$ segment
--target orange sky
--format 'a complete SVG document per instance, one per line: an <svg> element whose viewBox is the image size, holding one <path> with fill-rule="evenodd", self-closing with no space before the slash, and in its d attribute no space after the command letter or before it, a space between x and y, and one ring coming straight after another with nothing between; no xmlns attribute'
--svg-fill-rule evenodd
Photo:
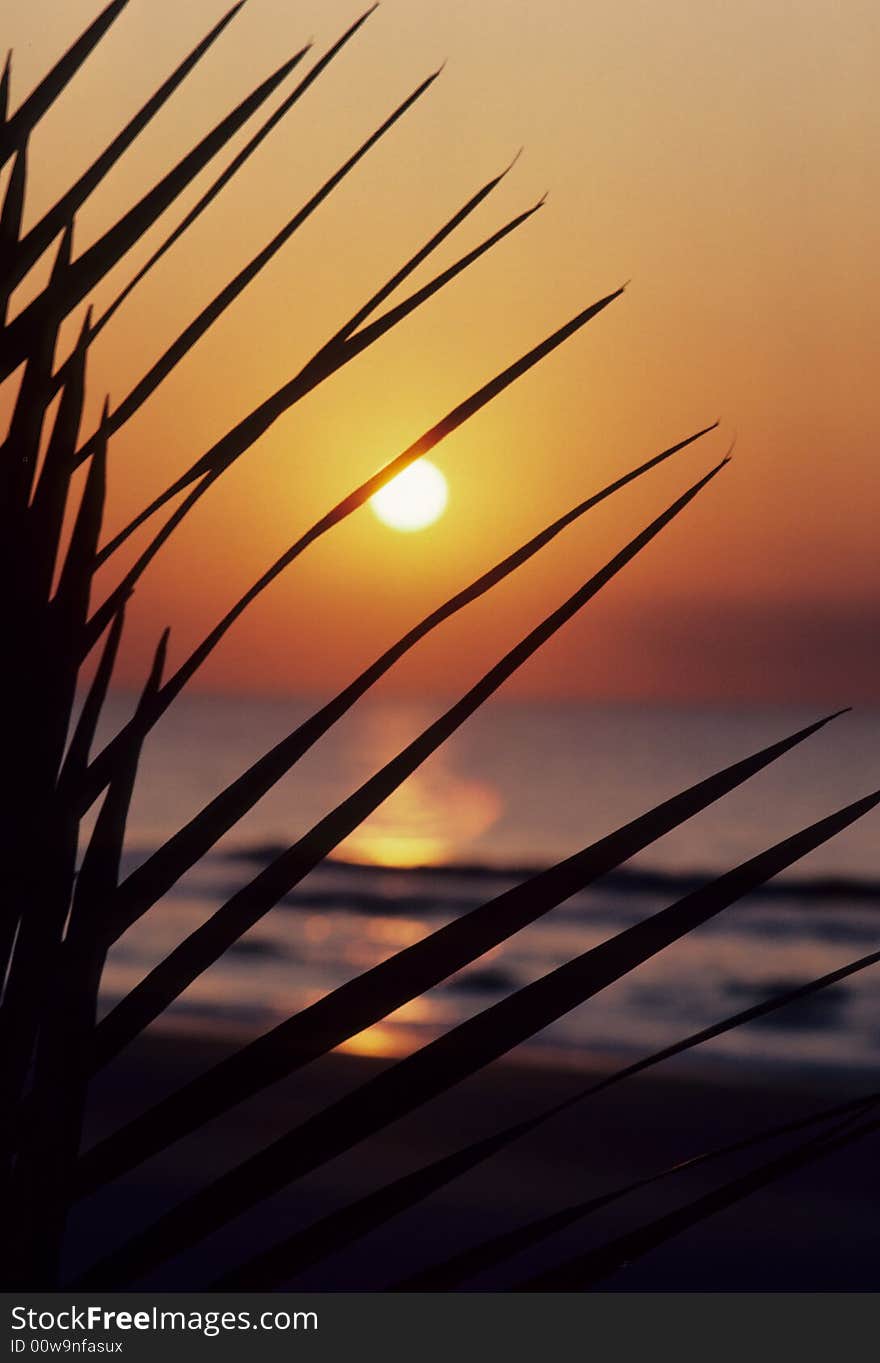
<svg viewBox="0 0 880 1363"><path fill-rule="evenodd" d="M736 460L688 512L505 689L515 694L871 702L877 698L877 296L877 5L848 3L581 3L577 0L388 0L218 201L132 298L93 348L90 423L105 391L118 401L165 345L425 74L449 58L435 87L319 211L112 444L109 528L116 528L248 410L293 374L316 346L522 143L526 153L500 188L418 277L418 283L549 189L547 207L439 298L278 422L207 497L141 584L130 613L124 677L138 680L159 628L170 622L176 659L307 524L483 381L586 304L631 277L627 295L435 452L450 484L450 510L430 531L398 536L363 510L308 552L243 619L201 676L210 689L323 692L344 682L426 611L608 479L719 416L724 429L583 521L536 560L417 650L392 677L395 688L455 690L471 681L720 455L735 432ZM359 11L341 0L253 0L78 218L77 247L82 250L222 113L310 36L320 52ZM28 223L37 217L222 12L217 0L134 0L34 139ZM13 107L94 13L94 0L10 0L3 25L14 52ZM106 302L232 153L225 153L97 292Z"/></svg>

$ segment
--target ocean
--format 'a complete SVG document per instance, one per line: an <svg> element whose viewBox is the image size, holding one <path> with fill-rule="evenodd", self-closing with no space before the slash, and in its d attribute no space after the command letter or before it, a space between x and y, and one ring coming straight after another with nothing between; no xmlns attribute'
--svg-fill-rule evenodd
<svg viewBox="0 0 880 1363"><path fill-rule="evenodd" d="M819 710L516 702L498 699L479 712L349 839L180 998L160 1024L251 1037L447 921L595 840L679 790L820 716ZM776 993L836 968L880 947L880 814L874 812L768 885L562 1019L521 1049L522 1060L554 1057L574 1066L597 1053L630 1061ZM816 819L880 786L880 711L844 715L739 789L445 983L348 1043L347 1050L374 1054L402 1054ZM326 736L268 796L111 951L101 1006L107 1008L282 848L298 838L440 713L445 703L382 698L362 703ZM179 699L146 744L130 821L124 869L126 874L253 760L311 713L319 702L198 695ZM875 966L807 1000L724 1035L675 1063L861 1069L874 1063L880 1032L880 972ZM128 716L133 699L113 696L105 738Z"/></svg>

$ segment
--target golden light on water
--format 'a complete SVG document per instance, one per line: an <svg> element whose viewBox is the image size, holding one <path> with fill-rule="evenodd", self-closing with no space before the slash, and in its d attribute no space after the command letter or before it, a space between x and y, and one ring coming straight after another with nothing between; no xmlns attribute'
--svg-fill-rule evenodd
<svg viewBox="0 0 880 1363"><path fill-rule="evenodd" d="M487 783L456 776L438 766L431 774L417 773L340 845L340 853L353 861L399 869L442 865L455 855L457 851L489 828L500 816L502 805L498 792Z"/></svg>
<svg viewBox="0 0 880 1363"><path fill-rule="evenodd" d="M500 791L490 782L460 770L448 752L441 750L426 764L415 772L341 843L338 852L343 859L396 869L436 866L468 856L468 847L502 816L503 802ZM428 722L432 711L422 706L403 708L399 706L366 712L353 758L365 770L373 770L389 761Z"/></svg>
<svg viewBox="0 0 880 1363"><path fill-rule="evenodd" d="M403 869L409 869L442 864L449 850L447 838L424 836L409 831L389 832L367 830L362 836L354 835L347 840L345 849L359 861L372 865Z"/></svg>
<svg viewBox="0 0 880 1363"><path fill-rule="evenodd" d="M377 518L388 527L405 533L423 529L437 521L446 509L448 498L448 486L445 476L434 464L425 459L419 459L393 479L370 499L370 505Z"/></svg>
<svg viewBox="0 0 880 1363"><path fill-rule="evenodd" d="M425 1041L425 1035L418 1028L432 1022L432 1011L425 998L417 998L409 1001L382 1021L347 1039L335 1049L339 1052L363 1056L396 1057L409 1054Z"/></svg>
<svg viewBox="0 0 880 1363"><path fill-rule="evenodd" d="M391 1057L405 1052L406 1048L401 1039L392 1028L385 1027L380 1024L375 1025L341 1043L336 1049L341 1052L353 1055Z"/></svg>

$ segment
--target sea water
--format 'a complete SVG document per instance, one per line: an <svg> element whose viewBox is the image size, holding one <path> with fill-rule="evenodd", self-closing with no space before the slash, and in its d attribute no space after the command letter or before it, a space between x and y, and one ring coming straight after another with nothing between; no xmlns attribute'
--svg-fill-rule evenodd
<svg viewBox="0 0 880 1363"><path fill-rule="evenodd" d="M354 976L711 773L820 717L808 710L521 702L496 699L471 719L318 868L277 905L175 1003L162 1023L255 1035ZM783 874L549 1027L522 1050L526 1059L554 1053L571 1061L600 1052L636 1058L880 947L880 812L874 812ZM430 992L347 1044L351 1050L402 1054L817 819L880 787L880 711L846 714L734 792ZM114 947L106 969L102 1007L109 1007L218 906L393 756L445 708L443 700L382 699L363 703L331 730L263 800ZM261 754L310 714L321 702L198 695L181 698L153 732L145 749L129 826L124 871L129 872ZM880 970L876 967L709 1043L700 1054L718 1062L862 1068L873 1063L880 1034ZM113 696L106 737L131 713L131 697Z"/></svg>

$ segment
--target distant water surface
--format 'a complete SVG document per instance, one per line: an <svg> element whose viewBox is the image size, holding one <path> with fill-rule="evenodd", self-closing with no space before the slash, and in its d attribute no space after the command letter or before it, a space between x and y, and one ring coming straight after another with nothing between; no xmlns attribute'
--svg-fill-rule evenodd
<svg viewBox="0 0 880 1363"><path fill-rule="evenodd" d="M317 870L179 1000L170 1020L257 1033L350 977L544 866L573 852L704 776L819 717L810 711L495 702L478 714L337 850L339 860ZM841 965L880 946L880 816L874 813L762 890L551 1027L532 1044L533 1054L549 1047L575 1061L586 1049L633 1056L658 1048L767 996ZM842 717L732 795L645 851L621 872L574 898L450 981L351 1043L353 1050L403 1052L801 827L880 786L880 712L865 711ZM113 950L106 975L106 1003L112 1002L281 848L292 842L408 742L442 710L442 705L383 699L360 706L318 744L248 817ZM132 815L126 869L133 867L259 755L309 714L317 703L200 696L180 699L147 744ZM873 1063L880 1034L880 976L876 967L801 1004L711 1042L705 1057L740 1062L861 1067ZM131 698L116 696L108 733L130 713Z"/></svg>

